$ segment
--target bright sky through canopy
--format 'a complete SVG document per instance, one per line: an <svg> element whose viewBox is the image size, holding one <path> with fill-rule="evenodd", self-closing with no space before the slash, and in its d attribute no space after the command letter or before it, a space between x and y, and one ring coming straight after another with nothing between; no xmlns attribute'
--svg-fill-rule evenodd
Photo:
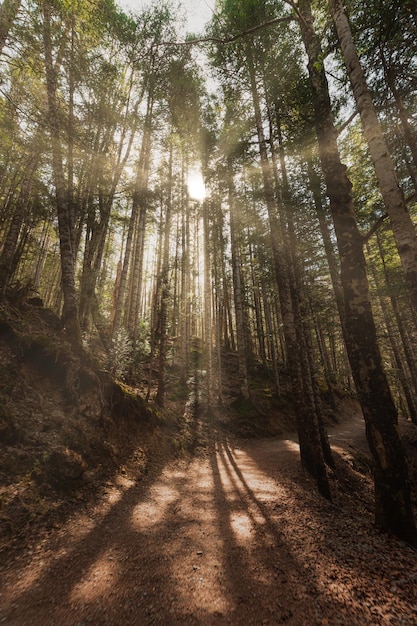
<svg viewBox="0 0 417 626"><path fill-rule="evenodd" d="M189 196L194 200L203 201L206 196L206 191L204 182L203 177L200 171L195 170L190 172L188 176L187 184Z"/></svg>
<svg viewBox="0 0 417 626"><path fill-rule="evenodd" d="M214 12L215 0L178 0L177 3L182 9L186 18L186 32L197 33L202 32L206 23L210 20ZM152 0L118 0L117 2L122 8L127 9L135 13L140 13L142 9L153 4Z"/></svg>

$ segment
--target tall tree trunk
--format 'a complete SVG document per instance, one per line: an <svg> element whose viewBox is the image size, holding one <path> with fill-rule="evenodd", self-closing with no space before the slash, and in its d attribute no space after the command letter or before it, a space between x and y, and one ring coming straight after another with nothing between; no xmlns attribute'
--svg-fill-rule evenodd
<svg viewBox="0 0 417 626"><path fill-rule="evenodd" d="M261 292L259 285L259 280L255 273L254 262L253 247L251 243L249 243L249 256L251 272L252 293L253 293L254 304L256 320L256 331L258 342L258 353L263 366L267 367L267 362L265 340L265 332L263 315L261 303L262 303Z"/></svg>
<svg viewBox="0 0 417 626"><path fill-rule="evenodd" d="M412 390L412 386L409 381L405 365L396 335L398 331L394 328L394 324L385 302L383 301L381 281L379 279L375 264L371 262L370 266L378 297L380 307L387 331L388 336L398 377L404 394L408 409L409 416L414 423L417 423L417 406L415 394ZM367 244L368 257L370 254L370 250Z"/></svg>
<svg viewBox="0 0 417 626"><path fill-rule="evenodd" d="M378 248L383 268L385 281L389 289L389 295L391 304L394 314L399 332L406 361L411 377L414 389L417 389L417 368L415 354L415 339L411 339L407 331L406 325L402 315L400 304L396 295L394 286L389 272L387 267L385 255L380 235L377 231L376 237Z"/></svg>
<svg viewBox="0 0 417 626"><path fill-rule="evenodd" d="M341 324L343 326L345 322L345 313L343 293L343 289L341 283L339 270L329 230L329 227L322 201L320 179L315 169L311 158L309 158L307 164L307 170L310 188L313 195L314 204L325 251L337 307Z"/></svg>
<svg viewBox="0 0 417 626"><path fill-rule="evenodd" d="M51 15L49 3L47 0L43 5L44 22L43 28L44 57L46 77L48 111L52 148L52 163L56 197L60 246L62 285L64 301L63 308L63 322L70 340L76 348L81 348L82 341L81 332L78 316L78 309L75 285L75 253L73 247L75 230L68 204L68 197L64 174L63 159L60 131L60 118L58 110L57 89L57 78L53 63L51 31Z"/></svg>
<svg viewBox="0 0 417 626"><path fill-rule="evenodd" d="M211 406L213 398L213 366L212 343L212 287L210 278L211 274L210 240L209 229L208 202L203 200L203 226L204 248L204 344L206 359L206 368L207 372L206 377L207 402L209 410Z"/></svg>
<svg viewBox="0 0 417 626"><path fill-rule="evenodd" d="M214 225L216 230L213 234L213 241L218 243L219 247L217 254L217 262L215 266L219 273L217 284L223 286L219 292L219 309L221 312L221 326L223 338L222 342L223 346L226 351L236 351L236 342L232 321L231 300L228 277L227 274L225 261L226 253L226 243L224 235L224 223L220 205L217 207L215 223Z"/></svg>
<svg viewBox="0 0 417 626"><path fill-rule="evenodd" d="M350 377L349 365L344 340L345 334L344 330L345 320L345 315L344 298L339 269L333 245L331 238L328 220L322 201L320 178L314 167L311 154L309 154L307 162L307 171L309 184L312 194L320 231L322 238L330 275L342 332L344 361ZM334 371L338 371L335 366Z"/></svg>
<svg viewBox="0 0 417 626"><path fill-rule="evenodd" d="M229 155L228 160L228 198L230 214L230 231L232 262L233 280L233 288L235 309L236 325L237 353L238 359L240 392L244 398L249 399L249 390L247 364L247 354L243 306L243 297L239 239L240 227L235 204L235 194L233 180L233 168L232 159Z"/></svg>
<svg viewBox="0 0 417 626"><path fill-rule="evenodd" d="M316 339L316 343L320 357L328 391L329 401L334 410L336 407L336 403L334 395L332 376L332 369L330 357L325 340L322 326L319 321L316 314L311 297L309 293L308 303L309 309L309 315L311 318L314 328L314 335Z"/></svg>
<svg viewBox="0 0 417 626"><path fill-rule="evenodd" d="M69 91L68 102L67 142L67 183L68 209L71 221L74 225L73 241L74 257L77 253L76 242L75 225L76 221L75 216L74 193L74 152L75 130L74 107L75 85L76 80L75 77L76 72L75 67L76 63L74 58L75 52L75 41L76 37L75 28L75 22L74 7L71 3L70 34L71 39L70 46L70 53L68 87Z"/></svg>
<svg viewBox="0 0 417 626"><path fill-rule="evenodd" d="M326 498L331 499L330 489L323 457L318 428L311 396L304 393L305 387L303 383L303 365L307 362L302 360L300 337L297 331L297 322L294 309L296 295L294 291L295 285L291 283L288 264L291 260L284 249L283 231L279 224L276 213L276 197L263 128L261 111L254 64L250 48L246 47L246 54L258 141L265 197L271 233L271 239L274 262L275 274L278 286L281 312L284 329L287 358L298 420L298 433L300 449L300 455L302 463L315 478L319 492Z"/></svg>
<svg viewBox="0 0 417 626"><path fill-rule="evenodd" d="M189 200L187 195L183 206L181 230L182 246L181 281L181 324L182 336L181 351L182 355L181 362L181 372L180 379L182 384L185 385L189 374L190 360L190 326L191 306L190 285L190 245Z"/></svg>
<svg viewBox="0 0 417 626"><path fill-rule="evenodd" d="M290 286L299 344L302 346L301 353L301 361L303 372L304 396L311 415L310 420L315 424L311 428L312 435L315 439L315 445L318 446L317 435L318 433L325 462L331 468L335 467L324 421L321 400L319 396L315 363L312 346L309 318L301 273L300 258L294 222L294 208L289 185L283 141L282 136L281 121L277 111L276 120L279 150L279 154L282 182L282 194L284 213L286 224L283 228L286 238L286 247L288 259ZM271 149L274 143L271 139Z"/></svg>
<svg viewBox="0 0 417 626"><path fill-rule="evenodd" d="M345 304L345 339L352 371L365 420L367 438L374 462L375 508L375 522L384 529L391 531L411 544L417 547L417 532L411 508L410 487L405 456L397 427L397 414L385 374L377 341L377 336L370 303L362 236L357 227L352 198L352 186L346 174L346 168L341 162L337 144L337 132L333 122L327 79L321 62L322 54L320 42L314 28L310 0L299 0L298 7L300 28L308 59L308 69L311 85L320 158L325 179L338 245Z"/></svg>
<svg viewBox="0 0 417 626"><path fill-rule="evenodd" d="M123 268L118 309L115 325L119 323L120 319L122 299L125 293L127 277L128 264L131 263L130 282L129 306L125 306L125 311L129 333L132 339L136 338L139 315L143 273L143 263L147 209L147 195L151 150L152 122L154 99L153 101L153 89L149 94L140 155L136 174L135 185L132 203L132 228L136 228L134 249L132 254L130 249L132 240L131 225L129 225L128 242L126 247L125 262Z"/></svg>
<svg viewBox="0 0 417 626"><path fill-rule="evenodd" d="M38 291L45 266L46 261L48 253L50 249L51 242L50 237L51 224L51 220L49 219L44 221L39 247L37 254L37 260L33 267L32 276L33 288Z"/></svg>
<svg viewBox="0 0 417 626"><path fill-rule="evenodd" d="M168 319L168 300L170 291L169 268L169 250L172 215L173 160L173 148L171 139L170 146L168 172L168 180L166 194L165 217L164 237L162 261L161 276L161 293L160 316L160 331L159 354L158 388L155 400L159 406L163 406L165 401L166 381L166 365L168 341L167 325Z"/></svg>
<svg viewBox="0 0 417 626"><path fill-rule="evenodd" d="M164 211L164 204L163 195L161 192L160 197L160 205L159 222L156 253L154 263L154 271L155 277L152 288L152 296L150 300L151 304L150 337L150 347L149 370L146 401L150 399L152 384L154 359L156 352L158 338L160 338L160 298L162 286L163 249L164 238L163 236L165 223L163 219Z"/></svg>
<svg viewBox="0 0 417 626"><path fill-rule="evenodd" d="M378 119L354 43L348 19L344 9L342 0L328 0L331 10L348 74L366 138L383 198L387 213L390 219L394 236L402 264L413 307L417 310L417 239L414 226L406 206L403 193L399 185L393 162Z"/></svg>
<svg viewBox="0 0 417 626"><path fill-rule="evenodd" d="M279 398L281 395L281 388L279 371L278 366L278 353L277 344L271 312L271 306L265 283L264 281L261 281L262 297L264 309L268 340L269 352L272 363L273 373L274 377L275 391Z"/></svg>
<svg viewBox="0 0 417 626"><path fill-rule="evenodd" d="M82 328L86 328L89 319L98 277L100 272L110 220L113 203L117 188L125 165L130 154L136 131L136 123L128 128L128 119L132 113L129 109L130 98L133 85L133 71L132 73L129 92L125 108L124 119L118 146L117 154L112 177L109 182L102 180L102 171L99 177L99 205L100 221L92 220L91 237L86 245L86 251L81 280L80 317ZM133 115L135 119L140 102L140 98L134 106ZM93 206L93 216L97 207Z"/></svg>

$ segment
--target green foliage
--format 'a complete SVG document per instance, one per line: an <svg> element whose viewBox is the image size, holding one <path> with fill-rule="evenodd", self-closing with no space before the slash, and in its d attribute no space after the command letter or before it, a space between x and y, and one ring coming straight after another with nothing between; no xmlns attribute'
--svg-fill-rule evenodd
<svg viewBox="0 0 417 626"><path fill-rule="evenodd" d="M143 322L138 325L136 337L133 341L124 327L120 328L115 334L107 360L107 368L113 377L123 380L128 379L136 380L140 373L143 362L150 355L149 333L149 329L147 324Z"/></svg>
<svg viewBox="0 0 417 626"><path fill-rule="evenodd" d="M111 349L108 355L107 368L111 375L117 378L123 378L127 373L132 364L134 352L133 347L133 343L127 332L124 328L120 328L116 333L113 339Z"/></svg>

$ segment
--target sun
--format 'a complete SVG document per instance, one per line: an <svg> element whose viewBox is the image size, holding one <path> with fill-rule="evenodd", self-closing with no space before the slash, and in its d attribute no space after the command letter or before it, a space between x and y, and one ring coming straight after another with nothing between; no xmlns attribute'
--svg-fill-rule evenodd
<svg viewBox="0 0 417 626"><path fill-rule="evenodd" d="M206 190L203 177L199 170L191 170L188 175L187 184L189 196L193 199L199 201L203 201L206 197Z"/></svg>

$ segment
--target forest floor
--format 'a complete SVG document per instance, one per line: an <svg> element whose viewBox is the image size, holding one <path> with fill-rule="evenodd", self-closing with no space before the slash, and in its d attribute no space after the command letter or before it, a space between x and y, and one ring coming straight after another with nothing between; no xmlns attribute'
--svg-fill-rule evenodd
<svg viewBox="0 0 417 626"><path fill-rule="evenodd" d="M417 621L417 553L402 542L375 529L372 517L372 484L367 468L363 421L356 415L329 430L337 466L330 477L334 503L329 503L318 495L313 482L300 465L297 445L294 436L246 440L234 438L207 417L194 415L195 447L193 455L152 465L147 474L135 475L134 467L108 481L102 497L30 542L8 553L0 568L0 622L12 626L56 626L177 624L214 625L265 625L286 624L294 626L416 625Z"/></svg>

